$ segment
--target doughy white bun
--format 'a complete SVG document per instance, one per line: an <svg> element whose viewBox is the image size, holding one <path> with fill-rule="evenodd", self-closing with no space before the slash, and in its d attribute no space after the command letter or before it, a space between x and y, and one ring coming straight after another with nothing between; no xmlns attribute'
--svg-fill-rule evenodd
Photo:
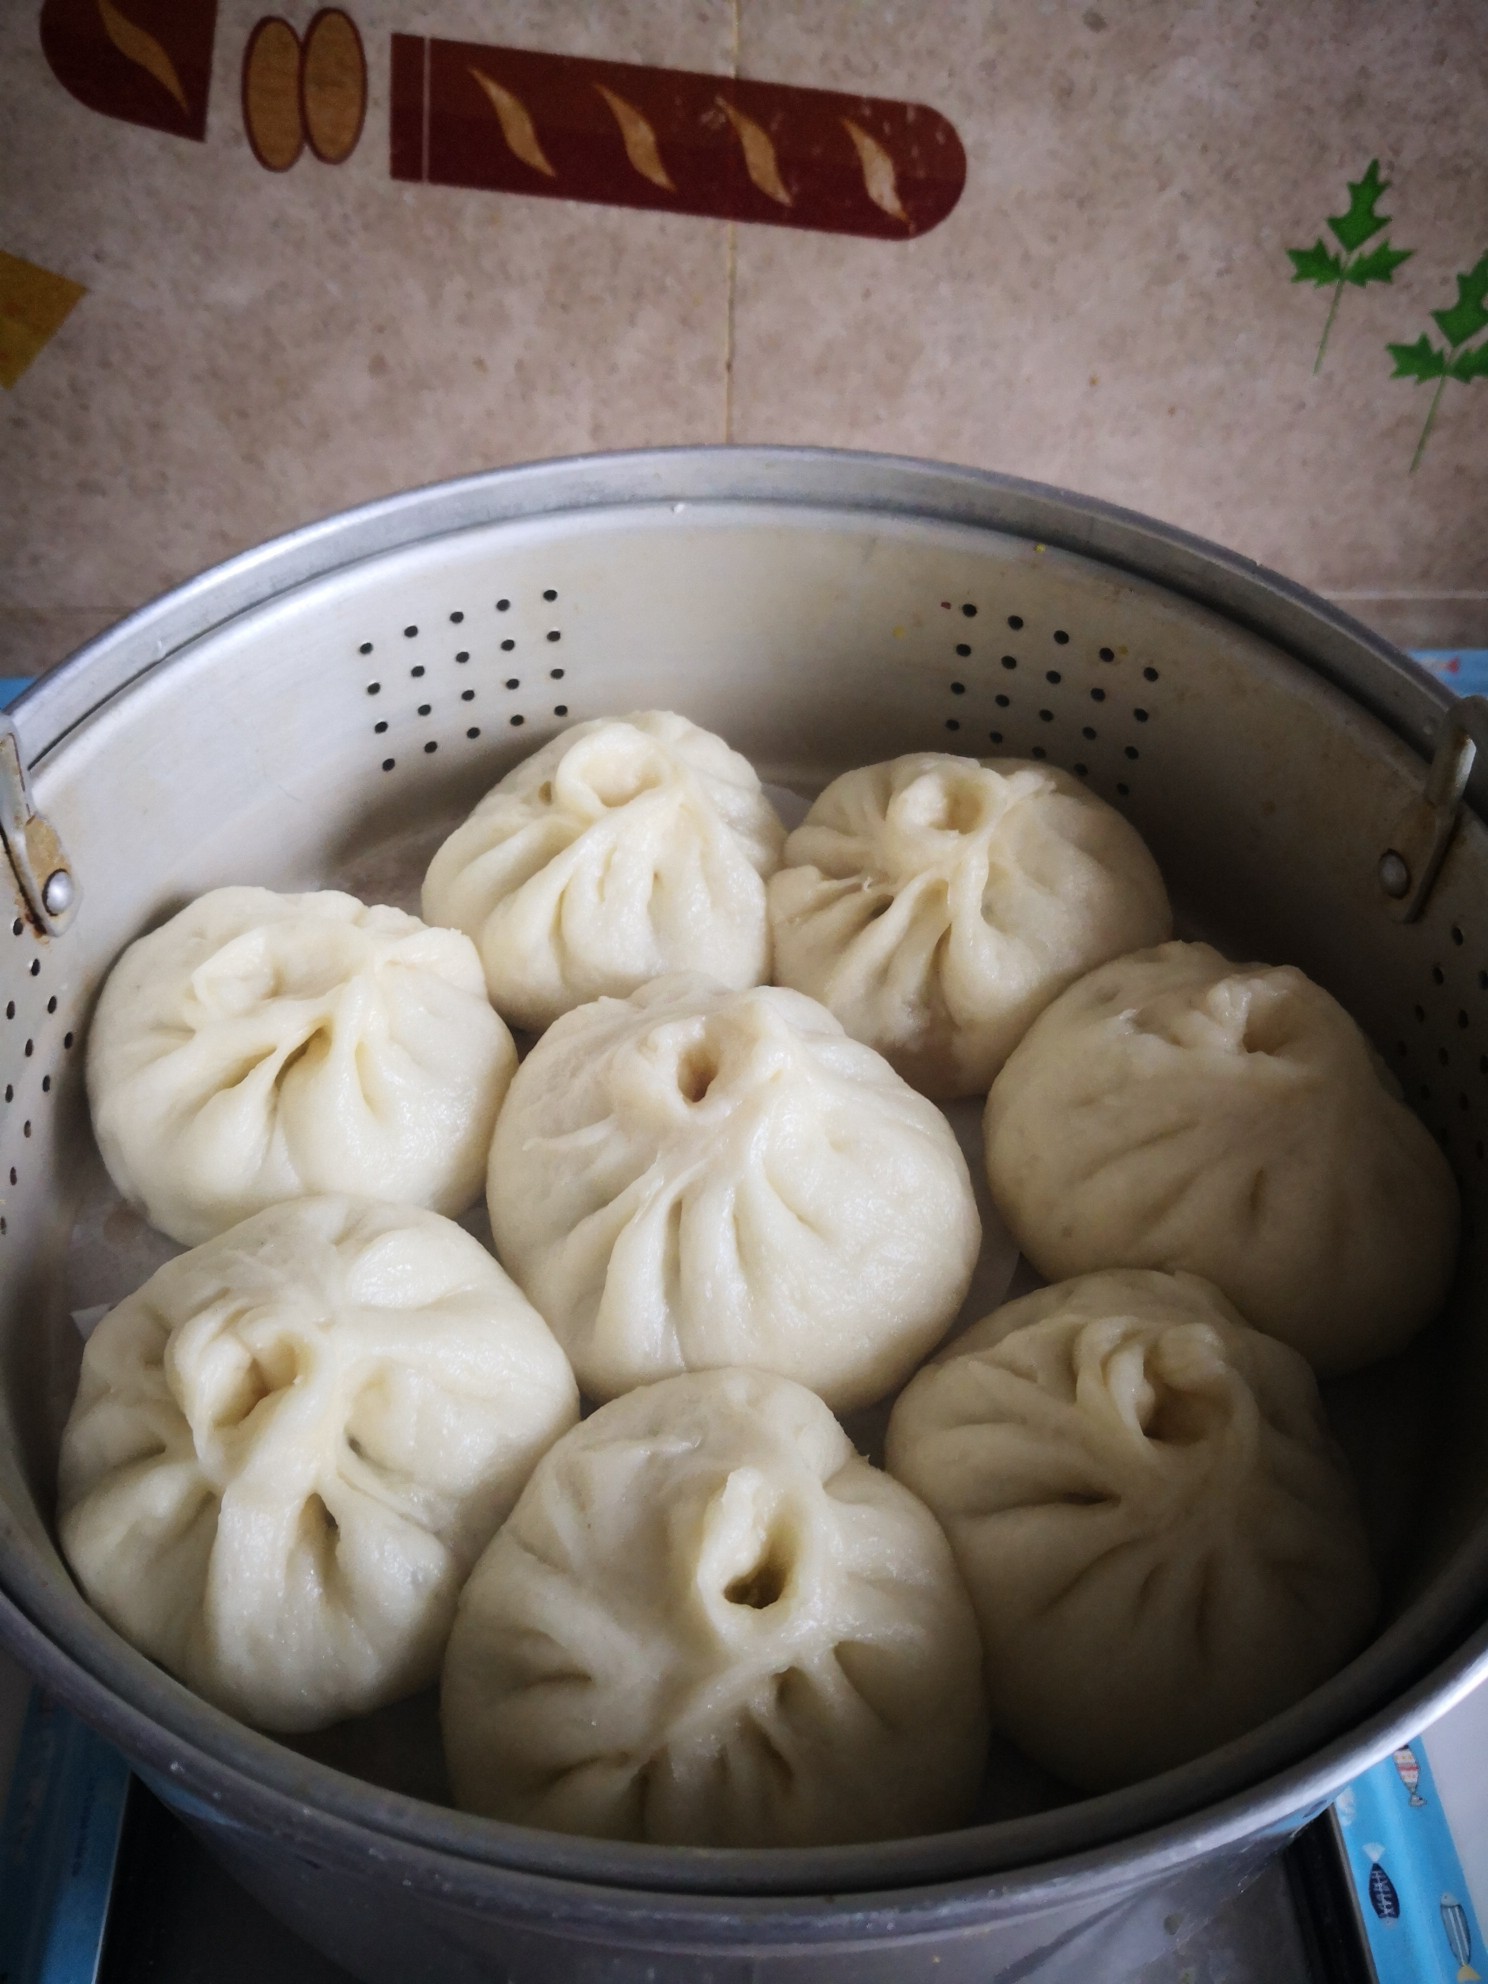
<svg viewBox="0 0 1488 1984"><path fill-rule="evenodd" d="M485 1249L455 1224L425 1210L326 1196L273 1208L169 1263L103 1319L90 1337L61 1449L59 1530L64 1553L88 1599L123 1636L217 1706L266 1730L304 1732L374 1708L428 1684L437 1672L461 1582L545 1451L578 1417L573 1374L547 1327Z"/></svg>
<svg viewBox="0 0 1488 1984"><path fill-rule="evenodd" d="M918 1835L963 1823L972 1815L985 1764L986 1732L976 1623L940 1528L914 1496L857 1456L825 1405L799 1386L763 1372L719 1369L643 1387L597 1411L548 1453L464 1589L445 1661L441 1711L451 1781L461 1806L498 1818L565 1832L695 1846L804 1846Z"/></svg>
<svg viewBox="0 0 1488 1984"><path fill-rule="evenodd" d="M944 1333L964 1298L977 1258L981 1230L966 1164L945 1117L813 1001L778 987L732 992L676 975L650 984L627 1000L601 1000L566 1015L539 1041L515 1077L491 1147L487 1201L498 1252L565 1345L586 1395L601 1400L683 1370L747 1364L791 1376L844 1412L882 1396L902 1382Z"/></svg>
<svg viewBox="0 0 1488 1984"><path fill-rule="evenodd" d="M1322 1375L1346 1372L1397 1351L1440 1310L1457 1255L1458 1193L1447 1161L1353 1021L1331 996L1295 969L1233 964L1205 944L1173 943L1105 965L1065 992L1034 1026L993 1086L985 1118L988 1173L994 1198L1030 1261L1050 1279L1119 1266L1190 1270L1215 1282L1251 1324L1302 1350Z"/></svg>
<svg viewBox="0 0 1488 1984"><path fill-rule="evenodd" d="M775 979L823 1001L854 1037L875 1047L920 1091L941 1099L983 1093L1036 1016L1072 980L1111 957L1168 938L1173 922L1162 878L1145 844L1125 819L1071 776L1047 764L920 753L851 771L830 783L786 842L782 865L768 885Z"/></svg>
<svg viewBox="0 0 1488 1984"><path fill-rule="evenodd" d="M604 995L625 996L656 976L693 969L722 985L745 988L770 975L764 880L778 863L785 832L748 762L717 737L673 713L653 711L580 723L563 732L500 780L434 856L423 887L424 916L468 932L480 950L491 1000L513 1025L536 1031L574 1007Z"/></svg>
<svg viewBox="0 0 1488 1984"><path fill-rule="evenodd" d="M921 1372L898 1399L887 1431L887 1466L932 1508L947 1531L981 1622L993 1722L1045 1767L1086 1790L1111 1789L1187 1761L1257 1726L1318 1686L1361 1647L1377 1607L1377 1591L1351 1481L1326 1429L1312 1371L1294 1350L1247 1327L1216 1289L1196 1276L1125 1270L1066 1281L1006 1305L960 1338L946 1358Z"/></svg>
<svg viewBox="0 0 1488 1984"><path fill-rule="evenodd" d="M486 998L479 958L467 937L336 891L284 895L249 886L212 890L124 951L106 981L89 1031L87 1081L96 1138L115 1186L159 1229L187 1245L209 1238L266 1206L312 1192L346 1192L458 1214L477 1198L496 1114L517 1061L511 1035Z"/></svg>

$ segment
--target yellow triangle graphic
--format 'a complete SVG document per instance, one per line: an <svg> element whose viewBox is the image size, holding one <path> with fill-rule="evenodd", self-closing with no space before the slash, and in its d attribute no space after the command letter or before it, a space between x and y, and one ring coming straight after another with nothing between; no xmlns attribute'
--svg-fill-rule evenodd
<svg viewBox="0 0 1488 1984"><path fill-rule="evenodd" d="M83 285L0 250L0 387L12 389L30 364L44 349L86 290Z"/></svg>

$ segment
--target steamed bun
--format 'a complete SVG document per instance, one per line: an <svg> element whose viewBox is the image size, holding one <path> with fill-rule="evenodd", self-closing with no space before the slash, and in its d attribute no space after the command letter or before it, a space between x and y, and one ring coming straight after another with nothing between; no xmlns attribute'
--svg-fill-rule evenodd
<svg viewBox="0 0 1488 1984"><path fill-rule="evenodd" d="M1038 1013L1072 980L1111 957L1170 936L1172 916L1158 867L1133 827L1074 778L1050 765L920 753L849 772L830 783L786 842L783 864L768 884L776 980L821 1000L855 1038L875 1047L915 1086L938 1099L982 1093Z"/></svg>
<svg viewBox="0 0 1488 1984"><path fill-rule="evenodd" d="M460 1805L503 1820L595 1836L694 1846L806 1846L897 1837L948 1828L970 1818L984 1770L986 1731L976 1624L941 1530L914 1496L857 1456L826 1406L796 1384L755 1370L712 1370L644 1387L594 1413L547 1454L463 1592L444 1667L441 1713L451 1780Z"/></svg>
<svg viewBox="0 0 1488 1984"><path fill-rule="evenodd" d="M1184 1762L1253 1728L1318 1686L1362 1645L1377 1606L1377 1589L1351 1484L1326 1429L1312 1372L1296 1351L1249 1328L1212 1286L1193 1275L1130 1271L1086 1275L1007 1304L958 1340L950 1354L915 1377L895 1405L887 1437L888 1468L926 1501L945 1527L980 1619L993 1721L1047 1768L1089 1791L1116 1787Z"/></svg>
<svg viewBox="0 0 1488 1984"><path fill-rule="evenodd" d="M978 1254L981 1227L965 1162L946 1118L814 1002L782 988L725 991L688 976L658 980L626 1000L603 999L567 1014L539 1041L515 1077L491 1147L487 1201L498 1252L564 1344L586 1394L600 1400L684 1370L745 1363L780 1372L815 1390L838 1411L868 1403L898 1386L944 1332L964 1298Z"/></svg>
<svg viewBox="0 0 1488 1984"><path fill-rule="evenodd" d="M1452 1274L1457 1239L1458 1192L1445 1158L1351 1018L1332 997L1296 969L1232 964L1207 945L1173 943L1108 964L1065 992L1037 1022L993 1086L984 1121L992 1195L1031 1262L1050 1279L1117 1266L1191 1270L1214 1281L1252 1324L1301 1350L1323 1375L1348 1371L1400 1349L1442 1306Z"/></svg>
<svg viewBox="0 0 1488 1984"><path fill-rule="evenodd" d="M654 977L681 969L697 970L721 985L740 988L760 983L770 975L764 882L778 862L785 833L749 763L717 737L676 714L655 711L576 724L502 778L434 856L423 887L424 917L468 932L480 950L492 1003L517 1027L540 1030L569 1009L603 995L625 996Z"/></svg>
<svg viewBox="0 0 1488 1984"><path fill-rule="evenodd" d="M481 1245L451 1222L424 1210L324 1196L271 1208L168 1264L103 1319L89 1339L61 1450L59 1528L63 1551L88 1599L124 1637L219 1707L268 1731L308 1731L422 1688L436 1676L461 1583L545 1451L578 1417L573 1374L547 1327Z"/></svg>
<svg viewBox="0 0 1488 1984"><path fill-rule="evenodd" d="M459 1214L477 1198L495 1118L517 1060L512 1038L486 997L479 959L468 937L338 892L280 894L250 886L210 891L124 951L103 987L88 1039L87 1085L98 1144L115 1185L156 1226L185 1245L202 1241L266 1206L308 1193L348 1191Z"/></svg>

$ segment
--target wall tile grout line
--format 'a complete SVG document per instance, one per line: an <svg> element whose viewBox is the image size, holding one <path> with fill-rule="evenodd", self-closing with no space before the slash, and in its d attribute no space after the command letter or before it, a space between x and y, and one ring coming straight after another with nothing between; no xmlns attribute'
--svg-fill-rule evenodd
<svg viewBox="0 0 1488 1984"><path fill-rule="evenodd" d="M726 223L726 293L725 304L723 442L727 445L733 441L733 386L735 343L735 309L737 262L737 222L730 218ZM741 27L742 0L731 0L732 43L731 48L731 78L737 83L740 70Z"/></svg>
<svg viewBox="0 0 1488 1984"><path fill-rule="evenodd" d="M734 320L737 252L736 235L736 222L731 219L725 223L727 230L725 330L723 370L723 442L728 445L733 439Z"/></svg>

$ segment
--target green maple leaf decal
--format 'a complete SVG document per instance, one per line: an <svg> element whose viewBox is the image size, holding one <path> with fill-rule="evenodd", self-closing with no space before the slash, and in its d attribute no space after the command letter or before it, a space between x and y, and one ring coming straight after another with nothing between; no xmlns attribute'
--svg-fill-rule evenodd
<svg viewBox="0 0 1488 1984"><path fill-rule="evenodd" d="M1430 313L1451 346L1458 346L1488 326L1488 309L1484 309L1484 301L1488 294L1488 255L1484 255L1471 271L1457 275L1458 301L1452 308Z"/></svg>
<svg viewBox="0 0 1488 1984"><path fill-rule="evenodd" d="M1391 377L1409 377L1422 381L1443 377L1448 369L1448 354L1432 344L1423 333L1414 345L1389 344L1387 348L1396 363Z"/></svg>
<svg viewBox="0 0 1488 1984"><path fill-rule="evenodd" d="M1342 264L1339 258L1328 250L1320 238L1312 248L1297 250L1292 248L1286 251L1294 266L1293 282L1311 281L1320 286L1327 286L1340 280L1343 272Z"/></svg>
<svg viewBox="0 0 1488 1984"><path fill-rule="evenodd" d="M1376 211L1379 199L1388 188L1389 182L1382 182L1379 176L1379 161L1371 160L1361 181L1348 183L1350 202L1347 214L1328 218L1328 226L1346 251L1356 250L1389 224L1388 217L1379 216Z"/></svg>
<svg viewBox="0 0 1488 1984"><path fill-rule="evenodd" d="M1385 242L1347 267L1343 279L1360 287L1375 281L1391 282L1395 269L1409 259L1414 251L1396 251Z"/></svg>
<svg viewBox="0 0 1488 1984"><path fill-rule="evenodd" d="M1456 275L1457 301L1451 307L1429 313L1447 341L1448 349L1436 345L1423 333L1414 344L1389 344L1387 348L1395 363L1392 376L1437 383L1411 465L1411 473L1418 468L1435 421L1442 394L1449 378L1467 385L1477 378L1488 377L1488 339L1473 345L1467 342L1488 327L1488 253L1470 271Z"/></svg>
<svg viewBox="0 0 1488 1984"><path fill-rule="evenodd" d="M1315 375L1320 369L1345 283L1362 288L1373 282L1392 282L1394 271L1415 252L1394 250L1386 240L1364 254L1364 245L1389 225L1389 217L1378 214L1378 203L1390 185L1379 176L1379 161L1371 160L1360 182L1348 182L1349 208L1344 215L1329 217L1327 224L1344 251L1341 257L1328 249L1320 237L1311 248L1285 250L1293 266L1293 282L1311 282L1320 287L1336 287L1325 324L1314 364Z"/></svg>

